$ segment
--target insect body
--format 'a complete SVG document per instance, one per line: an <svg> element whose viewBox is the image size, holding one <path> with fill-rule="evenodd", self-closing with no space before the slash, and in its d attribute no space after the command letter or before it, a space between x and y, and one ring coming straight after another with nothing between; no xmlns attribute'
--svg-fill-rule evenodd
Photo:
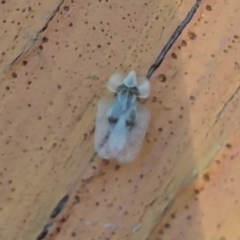
<svg viewBox="0 0 240 240"><path fill-rule="evenodd" d="M108 83L108 89L116 94L115 99L111 101L107 100L102 100L99 102L96 121L95 144L95 148L99 156L105 159L109 159L113 158L117 159L121 162L129 162L135 158L141 147L145 134L147 130L150 118L150 111L146 108L138 103L137 98L144 98L148 97L150 90L149 81L145 78L141 78L137 79L136 73L132 69L126 77L118 73L111 76Z"/></svg>

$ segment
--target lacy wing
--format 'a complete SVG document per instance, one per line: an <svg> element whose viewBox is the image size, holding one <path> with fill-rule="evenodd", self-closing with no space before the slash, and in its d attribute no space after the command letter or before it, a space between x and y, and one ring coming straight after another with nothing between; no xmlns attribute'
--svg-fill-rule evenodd
<svg viewBox="0 0 240 240"><path fill-rule="evenodd" d="M108 120L107 112L112 103L111 101L106 99L101 99L98 105L96 120L95 131L95 137L94 142L95 140L95 149L99 156L105 159L108 159L113 157L110 150L109 145L109 136L111 132L110 126Z"/></svg>
<svg viewBox="0 0 240 240"><path fill-rule="evenodd" d="M136 122L133 128L128 133L126 144L124 148L119 154L117 157L118 160L123 163L132 161L137 155L140 150L141 147L144 140L145 135L148 128L149 123L151 114L149 110L145 107L139 104L138 105L138 113Z"/></svg>

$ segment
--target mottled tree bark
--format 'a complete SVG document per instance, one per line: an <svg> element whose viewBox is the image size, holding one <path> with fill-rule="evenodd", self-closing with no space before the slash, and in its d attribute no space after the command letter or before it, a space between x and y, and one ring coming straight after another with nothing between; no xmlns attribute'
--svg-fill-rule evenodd
<svg viewBox="0 0 240 240"><path fill-rule="evenodd" d="M134 1L101 0L95 1L1 1L0 27L0 85L0 139L1 143L0 174L0 240L66 240L70 239L87 240L107 239L166 240L184 239L197 240L223 240L240 239L239 221L240 177L239 145L240 95L240 29L240 0L206 0L202 1L188 0ZM134 68L139 75L151 75L151 95L143 104L151 110L152 116L142 149L135 161L121 165L115 161L104 161L97 156L93 145L96 105L103 96L112 97L105 87L108 77L114 72L120 70L126 72Z"/></svg>

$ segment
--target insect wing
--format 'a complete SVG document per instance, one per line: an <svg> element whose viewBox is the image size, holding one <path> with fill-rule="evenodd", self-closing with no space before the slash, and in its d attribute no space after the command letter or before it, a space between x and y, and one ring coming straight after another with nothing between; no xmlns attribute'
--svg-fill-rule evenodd
<svg viewBox="0 0 240 240"><path fill-rule="evenodd" d="M126 144L126 141L128 133L128 129L126 125L126 118L124 113L119 119L110 135L109 140L109 144L111 151L112 155L116 158L121 151L122 151Z"/></svg>
<svg viewBox="0 0 240 240"><path fill-rule="evenodd" d="M116 73L114 74L109 78L108 85L107 84L109 91L114 92L116 92L118 87L122 84L124 78L123 74L119 73Z"/></svg>
<svg viewBox="0 0 240 240"><path fill-rule="evenodd" d="M132 69L124 79L123 82L126 86L130 88L133 87L137 86L137 76L135 71L133 70Z"/></svg>
<svg viewBox="0 0 240 240"><path fill-rule="evenodd" d="M96 121L95 138L95 149L99 156L105 159L108 159L113 157L110 150L109 145L109 138L111 131L110 125L108 121L108 110L112 103L111 101L105 99L100 101L98 105Z"/></svg>
<svg viewBox="0 0 240 240"><path fill-rule="evenodd" d="M150 118L150 111L145 107L141 105L138 105L138 111L137 118L135 124L132 129L128 132L125 148L121 151L117 157L118 160L123 163L132 161L137 155L140 150L141 147L149 124Z"/></svg>
<svg viewBox="0 0 240 240"><path fill-rule="evenodd" d="M150 84L148 79L144 77L140 77L139 80L138 89L140 93L139 97L142 98L147 98L149 96L150 92Z"/></svg>

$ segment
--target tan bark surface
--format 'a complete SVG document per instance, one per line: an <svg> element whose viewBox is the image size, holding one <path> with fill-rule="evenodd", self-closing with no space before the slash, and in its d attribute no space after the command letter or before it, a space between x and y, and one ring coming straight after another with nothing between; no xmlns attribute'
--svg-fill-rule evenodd
<svg viewBox="0 0 240 240"><path fill-rule="evenodd" d="M0 125L1 154L0 165L0 240L66 240L70 239L109 240L127 239L170 240L181 239L188 240L240 240L239 222L240 218L240 189L238 185L240 178L239 144L240 96L240 29L240 0L203 0L196 13L166 56L163 62L150 78L152 90L151 95L145 104L152 112L151 122L140 154L132 163L121 165L114 161L106 162L96 156L93 144L96 105L101 97L110 96L106 88L107 78L117 70L128 71L135 68L139 75L144 75L155 61L161 50L195 3L195 0L127 1L108 0L88 1L23 1L1 1L0 56ZM69 198L57 217L49 217L60 200L66 193Z"/></svg>

